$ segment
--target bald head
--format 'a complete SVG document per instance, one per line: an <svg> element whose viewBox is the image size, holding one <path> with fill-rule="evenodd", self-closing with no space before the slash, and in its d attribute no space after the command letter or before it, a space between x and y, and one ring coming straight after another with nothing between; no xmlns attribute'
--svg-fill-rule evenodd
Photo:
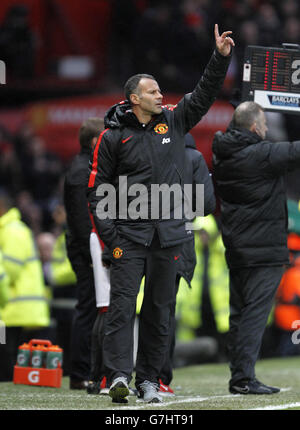
<svg viewBox="0 0 300 430"><path fill-rule="evenodd" d="M46 232L39 234L36 239L36 243L40 254L40 256L42 263L48 262L51 261L52 255L53 250L55 242L55 237L52 233Z"/></svg>
<svg viewBox="0 0 300 430"><path fill-rule="evenodd" d="M237 128L244 129L257 133L264 140L267 131L266 120L264 112L262 107L258 104L251 101L247 101L240 104L235 110L233 117L233 126Z"/></svg>

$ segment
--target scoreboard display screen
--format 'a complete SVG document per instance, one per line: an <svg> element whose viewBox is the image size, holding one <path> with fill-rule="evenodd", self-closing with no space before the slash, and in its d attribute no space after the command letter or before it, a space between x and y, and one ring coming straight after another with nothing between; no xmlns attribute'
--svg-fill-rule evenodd
<svg viewBox="0 0 300 430"><path fill-rule="evenodd" d="M250 100L254 101L261 105L265 110L289 113L300 113L300 47L296 45L283 44L284 48L270 48L258 46L248 46L245 51L243 70L242 101Z"/></svg>

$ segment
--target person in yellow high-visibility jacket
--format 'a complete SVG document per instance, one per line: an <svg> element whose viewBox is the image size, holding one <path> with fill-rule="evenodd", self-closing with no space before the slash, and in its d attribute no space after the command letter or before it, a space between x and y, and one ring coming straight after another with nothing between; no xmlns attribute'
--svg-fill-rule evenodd
<svg viewBox="0 0 300 430"><path fill-rule="evenodd" d="M56 287L62 287L68 285L76 285L76 275L73 269L70 261L67 254L66 245L66 235L64 231L56 238L53 251L50 267L50 271L49 275L51 280L51 284Z"/></svg>
<svg viewBox="0 0 300 430"><path fill-rule="evenodd" d="M70 342L71 330L77 301L76 298L76 275L67 254L66 242L65 223L66 217L64 207L59 203L53 211L52 215L60 232L57 237L50 233L42 233L38 236L37 241L42 259L45 279L50 291L51 297L50 305L51 313L51 317L55 327L53 341L63 349L63 371L65 376L70 375Z"/></svg>
<svg viewBox="0 0 300 430"><path fill-rule="evenodd" d="M1 312L3 308L6 304L9 299L9 279L6 272L5 271L3 263L3 258L1 250L0 252L0 344L2 344L6 343L6 336L5 323L2 321L1 316Z"/></svg>
<svg viewBox="0 0 300 430"><path fill-rule="evenodd" d="M12 207L10 198L3 192L0 193L0 246L3 256L3 264L4 270L9 279L9 292L8 299L1 310L1 318L6 327L6 344L0 346L0 381L11 380L13 375L13 367L15 363L18 347L22 342L27 341L34 337L47 338L49 333L47 329L50 323L49 312L49 308L46 296L46 290L44 282L41 263L37 254L34 241L31 230L21 220L21 214L17 208Z"/></svg>
<svg viewBox="0 0 300 430"><path fill-rule="evenodd" d="M1 318L1 310L6 304L9 298L9 278L4 268L2 252L0 250L0 320Z"/></svg>
<svg viewBox="0 0 300 430"><path fill-rule="evenodd" d="M70 375L71 363L71 348L70 339L72 327L72 322L74 317L77 300L76 299L76 275L73 269L67 254L66 243L66 236L65 231L62 231L60 235L56 238L50 263L49 279L52 287L51 316L56 320L56 341L63 349L64 353L63 370L65 376Z"/></svg>

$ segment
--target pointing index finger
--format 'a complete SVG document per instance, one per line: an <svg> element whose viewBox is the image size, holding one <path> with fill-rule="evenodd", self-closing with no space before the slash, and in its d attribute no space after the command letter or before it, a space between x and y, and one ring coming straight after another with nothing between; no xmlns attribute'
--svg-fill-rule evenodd
<svg viewBox="0 0 300 430"><path fill-rule="evenodd" d="M214 32L215 34L215 38L217 38L221 35L219 35L218 24L215 24Z"/></svg>

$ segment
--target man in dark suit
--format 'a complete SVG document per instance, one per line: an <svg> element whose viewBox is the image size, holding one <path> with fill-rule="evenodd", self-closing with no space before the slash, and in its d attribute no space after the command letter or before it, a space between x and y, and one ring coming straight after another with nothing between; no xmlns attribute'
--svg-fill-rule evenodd
<svg viewBox="0 0 300 430"><path fill-rule="evenodd" d="M80 128L79 135L80 151L71 164L66 174L64 188L64 203L67 215L67 231L66 238L68 255L77 279L77 303L72 326L71 343L71 356L70 389L86 389L90 375L91 341L91 336L92 330L97 314L93 271L90 250L90 236L92 228L91 221L89 215L86 194L88 167L91 152L95 145L99 135L103 128L103 120L96 118L92 118L85 121Z"/></svg>
<svg viewBox="0 0 300 430"><path fill-rule="evenodd" d="M225 133L217 132L213 144L213 172L216 183L216 194L220 197L221 209L221 230L226 251L225 255L230 272L230 327L228 339L228 347L231 375L229 383L229 391L234 394L271 394L279 392L279 388L268 386L258 381L255 375L255 366L259 353L263 334L272 305L274 296L284 271L284 265L289 264L289 254L287 246L287 214L285 176L286 171L300 164L300 141L272 143L266 139L267 125L263 109L256 103L248 101L240 104L235 110L231 124Z"/></svg>

